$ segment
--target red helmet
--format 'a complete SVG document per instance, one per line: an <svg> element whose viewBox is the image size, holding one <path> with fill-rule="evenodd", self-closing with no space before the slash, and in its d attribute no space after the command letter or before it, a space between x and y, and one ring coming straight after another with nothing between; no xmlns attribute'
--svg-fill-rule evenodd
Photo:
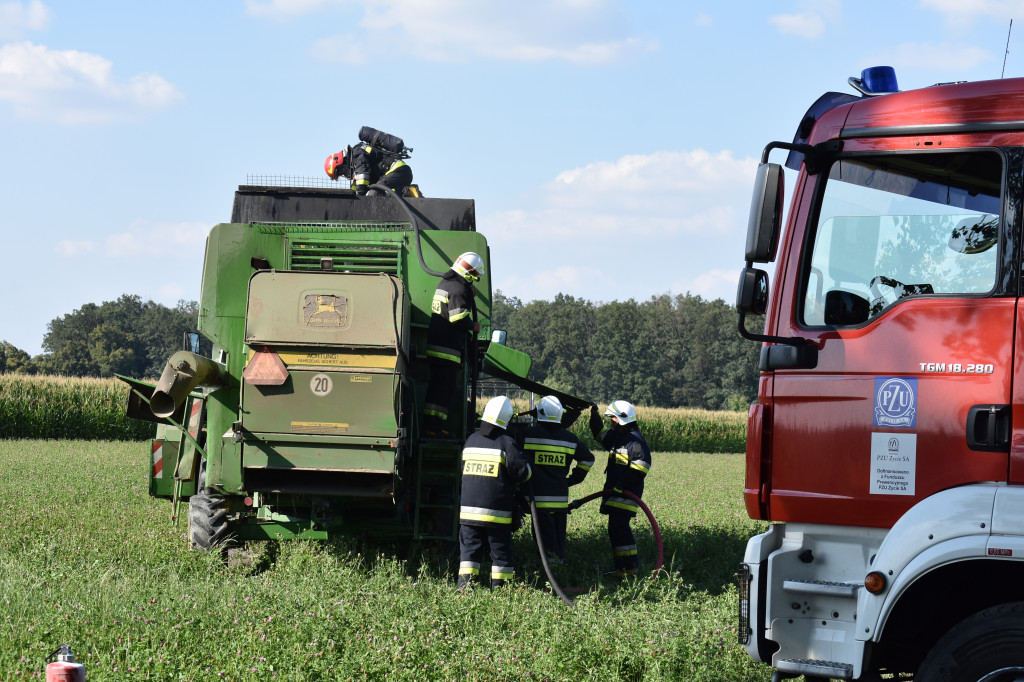
<svg viewBox="0 0 1024 682"><path fill-rule="evenodd" d="M347 166L349 147L336 153L329 155L325 160L324 169L327 174L332 180L336 180L341 176L345 174L345 170Z"/></svg>

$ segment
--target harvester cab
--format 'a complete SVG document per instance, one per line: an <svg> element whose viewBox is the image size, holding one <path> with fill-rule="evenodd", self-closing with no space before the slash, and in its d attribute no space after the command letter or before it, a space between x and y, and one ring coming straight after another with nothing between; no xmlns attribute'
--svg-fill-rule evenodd
<svg viewBox="0 0 1024 682"><path fill-rule="evenodd" d="M297 537L324 539L336 534L371 534L378 537L454 540L457 532L462 443L475 424L475 385L479 370L533 391L557 394L576 415L590 403L550 389L529 379L530 357L491 339L491 295L489 252L485 237L476 231L472 200L357 196L350 190L245 185L236 192L231 222L214 226L207 240L198 329L213 348L209 358L187 349L172 356L157 385L133 380L128 415L158 423L151 447L150 495L172 498L177 518L179 503L189 500L189 537L203 548L240 540ZM476 285L476 305L481 331L468 345L447 425L452 437L423 439L420 424L429 376L425 340L438 278L458 255L471 250L485 258L484 276Z"/></svg>

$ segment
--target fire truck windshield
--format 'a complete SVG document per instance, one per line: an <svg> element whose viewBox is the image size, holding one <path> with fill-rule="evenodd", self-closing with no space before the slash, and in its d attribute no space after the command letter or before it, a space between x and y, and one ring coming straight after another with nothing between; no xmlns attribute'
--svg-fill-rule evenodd
<svg viewBox="0 0 1024 682"><path fill-rule="evenodd" d="M812 257L803 278L802 321L807 326L864 324L903 298L926 295L981 295L993 290L996 279L998 243L1002 158L994 152L969 151L953 153L926 153L879 156L859 156L837 160L829 170L812 239Z"/></svg>

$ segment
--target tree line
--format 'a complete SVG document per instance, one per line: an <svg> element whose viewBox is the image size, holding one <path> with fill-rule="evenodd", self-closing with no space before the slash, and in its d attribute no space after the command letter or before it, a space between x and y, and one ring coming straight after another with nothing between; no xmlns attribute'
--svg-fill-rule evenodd
<svg viewBox="0 0 1024 682"><path fill-rule="evenodd" d="M171 354L183 347L184 332L196 330L198 319L198 304L194 301L180 301L172 308L151 301L144 301L138 296L126 294L115 300L98 305L89 303L48 323L42 346L45 352L34 357L6 341L0 342L0 373L107 377L118 374L139 378L158 377Z"/></svg>
<svg viewBox="0 0 1024 682"><path fill-rule="evenodd" d="M526 303L497 291L492 306L492 327L506 331L508 345L533 357L532 378L560 390L603 403L620 398L645 406L744 410L757 396L759 344L744 339L738 335L736 309L720 299L708 300L695 295L657 296L641 302L633 300L596 303L560 293L553 301L534 301Z"/></svg>
<svg viewBox="0 0 1024 682"><path fill-rule="evenodd" d="M741 338L736 331L736 310L720 299L708 300L693 295L657 296L641 302L633 300L596 303L559 293L552 301L537 300L526 303L497 291L492 302L492 328L506 330L509 345L533 357L531 378L558 389L599 402L622 398L640 405L663 407L696 407L710 409L743 409L756 398L759 345ZM43 342L44 353L34 357L5 341L0 344L0 373L109 377L115 373L140 378L158 378L170 354L182 348L184 333L197 329L198 305L195 301L180 301L173 309L130 294L99 305L91 303L49 322Z"/></svg>

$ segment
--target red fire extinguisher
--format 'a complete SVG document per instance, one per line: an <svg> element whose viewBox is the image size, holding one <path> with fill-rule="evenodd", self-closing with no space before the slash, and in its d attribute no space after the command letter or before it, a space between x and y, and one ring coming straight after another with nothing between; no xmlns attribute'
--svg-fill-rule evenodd
<svg viewBox="0 0 1024 682"><path fill-rule="evenodd" d="M85 668L83 664L75 662L70 645L65 643L47 657L46 676L46 682L85 682L86 678Z"/></svg>

